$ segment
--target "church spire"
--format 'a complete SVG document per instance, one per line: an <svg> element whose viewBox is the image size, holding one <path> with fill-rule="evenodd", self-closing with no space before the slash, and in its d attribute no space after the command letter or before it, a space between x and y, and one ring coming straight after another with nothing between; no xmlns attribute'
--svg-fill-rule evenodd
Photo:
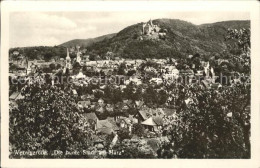
<svg viewBox="0 0 260 168"><path fill-rule="evenodd" d="M151 17L149 21L151 26L153 25L152 21Z"/></svg>
<svg viewBox="0 0 260 168"><path fill-rule="evenodd" d="M68 47L67 49L67 55L66 59L70 59Z"/></svg>
<svg viewBox="0 0 260 168"><path fill-rule="evenodd" d="M67 52L66 63L65 68L71 69L71 59L69 55L69 51L67 47Z"/></svg>

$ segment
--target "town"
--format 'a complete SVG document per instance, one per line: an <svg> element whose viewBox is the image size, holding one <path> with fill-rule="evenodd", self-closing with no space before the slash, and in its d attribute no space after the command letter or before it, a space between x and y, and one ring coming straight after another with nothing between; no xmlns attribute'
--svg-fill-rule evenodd
<svg viewBox="0 0 260 168"><path fill-rule="evenodd" d="M52 150L59 150L63 153L73 153L73 149L80 149L78 154L84 151L83 157L92 158L169 158L190 157L184 152L186 147L182 145L183 139L192 136L183 132L197 129L201 139L209 139L215 143L222 141L221 134L225 135L226 127L222 133L216 129L220 123L226 126L235 120L236 115L232 103L246 100L245 97L234 98L234 88L246 87L250 86L245 72L229 71L228 76L223 69L228 67L231 59L214 57L208 60L202 59L199 54L189 55L185 58L181 59L168 58L164 59L130 59L114 56L113 52L108 51L103 58L97 57L91 60L87 50L78 45L66 49L66 58L55 57L49 60L30 60L18 50L11 53L13 59L9 61L9 85L10 114L19 113L16 118L10 118L10 122L15 126L21 124L22 113L28 114L28 125L39 122L40 126L29 131L33 134L40 129L44 130L48 126L47 135L43 131L40 135L28 135L31 139L35 138L32 143L35 143L30 150L41 150L53 146ZM162 37L167 36L167 29L160 32L160 28L150 22L143 25L143 35L141 39ZM250 113L250 103L247 103L241 113L245 114ZM198 157L217 157L217 153L213 154L203 154ZM250 124L248 115L242 122L245 127ZM17 145L14 141L11 150L17 150ZM58 136L65 137L66 141L60 140ZM59 114L46 114L55 111ZM26 110L36 112L30 114ZM61 147L51 141L56 141ZM212 122L216 124L210 128ZM199 115L196 119L193 115ZM56 125L52 130L52 124ZM70 57L76 55L75 59ZM71 124L63 125L73 121ZM74 144L80 146L75 148ZM219 121L213 117L218 117ZM69 137L73 137L70 142Z"/></svg>

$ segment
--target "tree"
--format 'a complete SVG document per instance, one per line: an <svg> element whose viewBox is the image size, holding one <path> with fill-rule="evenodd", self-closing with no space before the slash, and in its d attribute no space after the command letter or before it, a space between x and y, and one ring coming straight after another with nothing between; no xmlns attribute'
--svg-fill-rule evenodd
<svg viewBox="0 0 260 168"><path fill-rule="evenodd" d="M131 136L129 130L126 128L121 128L118 132L118 136L120 141L123 141L125 139L131 139Z"/></svg>
<svg viewBox="0 0 260 168"><path fill-rule="evenodd" d="M75 62L73 65L73 69L80 69L81 67L80 63L79 62Z"/></svg>
<svg viewBox="0 0 260 168"><path fill-rule="evenodd" d="M137 98L135 93L134 92L134 85L135 84L131 83L130 84L125 87L127 88L124 88L123 92L123 96L124 98L129 99L135 101L136 99Z"/></svg>
<svg viewBox="0 0 260 168"><path fill-rule="evenodd" d="M144 126L138 123L134 124L133 123L133 128L132 133L138 136L139 137L144 136L145 130Z"/></svg>
<svg viewBox="0 0 260 168"><path fill-rule="evenodd" d="M204 90L199 87L187 87L181 92L175 93L177 105L179 106L175 106L178 120L174 122L170 122L170 128L167 134L170 140L170 144L174 144L172 148L177 157L184 158L250 158L250 143L249 139L250 135L250 111L246 109L250 103L250 86L246 86L245 84L240 84L238 85L234 85L232 88L220 90L217 92L214 90ZM191 96L192 102L187 106L183 100L188 92ZM231 113L231 118L227 115Z"/></svg>
<svg viewBox="0 0 260 168"><path fill-rule="evenodd" d="M9 71L16 71L18 67L16 64L11 64L9 67Z"/></svg>
<svg viewBox="0 0 260 168"><path fill-rule="evenodd" d="M44 54L44 60L47 61L48 61L54 56L52 52L48 52Z"/></svg>
<svg viewBox="0 0 260 168"><path fill-rule="evenodd" d="M54 63L51 63L49 66L49 67L51 70L55 70L56 66Z"/></svg>
<svg viewBox="0 0 260 168"><path fill-rule="evenodd" d="M10 110L10 143L13 150L48 150L46 151L60 150L64 152L67 150L79 150L83 148L87 148L91 133L92 132L85 133L87 129L84 123L80 122L80 119L83 118L76 107L76 103L71 94L71 91L68 87L64 90L55 86L51 86L47 84L42 84L36 83L30 86L26 86L22 89L22 93L25 97L22 101L17 101L18 109Z"/></svg>
<svg viewBox="0 0 260 168"><path fill-rule="evenodd" d="M125 63L121 63L119 66L118 71L118 75L125 75L126 64Z"/></svg>
<svg viewBox="0 0 260 168"><path fill-rule="evenodd" d="M117 102L121 102L122 100L122 93L120 89L118 88L114 88L116 89L113 89L111 100L115 105Z"/></svg>
<svg viewBox="0 0 260 168"><path fill-rule="evenodd" d="M157 155L156 154L150 146L146 143L143 142L145 141L140 141L140 139L137 143L133 144L130 142L132 141L130 141L126 139L125 141L124 139L124 143L117 143L112 149L117 152L120 152L120 155L112 155L108 157L113 158L127 158L125 159L140 158L144 159L147 158L156 158Z"/></svg>
<svg viewBox="0 0 260 168"><path fill-rule="evenodd" d="M94 93L95 98L99 99L102 98L103 98L104 94L102 91L98 90L95 92Z"/></svg>
<svg viewBox="0 0 260 168"><path fill-rule="evenodd" d="M160 158L173 158L174 154L173 150L172 149L172 145L168 143L162 143L161 147L157 150L157 157Z"/></svg>
<svg viewBox="0 0 260 168"><path fill-rule="evenodd" d="M233 64L235 64L239 63L244 66L243 71L242 71L239 69L235 69L235 71L244 72L242 73L250 74L250 69L251 61L250 57L251 51L250 29L244 29L244 28L239 30L235 29L229 29L226 37L225 38L227 41L230 40L234 41L235 45L232 49L229 50L230 60ZM238 54L233 53L232 50L234 48L239 51Z"/></svg>
<svg viewBox="0 0 260 168"><path fill-rule="evenodd" d="M133 36L133 40L134 38L135 40L139 38L137 37L139 37L137 33L136 32Z"/></svg>
<svg viewBox="0 0 260 168"><path fill-rule="evenodd" d="M49 67L44 67L40 68L42 72L47 73L51 73L52 71L53 70Z"/></svg>
<svg viewBox="0 0 260 168"><path fill-rule="evenodd" d="M178 116L178 120L165 126L167 129L170 124L170 129L167 130L167 134L171 143L168 144L174 144L172 147L174 154L181 158L250 158L251 149L250 142L250 110L247 109L250 107L250 101L251 85L245 80L228 88L223 88L218 90L208 89L204 90L197 86L176 86L172 85L169 89L174 91L174 102L176 110ZM230 40L231 38L235 42L240 53L238 56L231 53L225 53L229 62L222 64L219 71L227 75L231 72L236 72L239 76L241 71L250 77L250 31L243 29L241 30L229 30L228 35L226 39ZM185 104L183 100L191 97L193 103ZM239 64L246 65L242 68L238 69L233 65Z"/></svg>
<svg viewBox="0 0 260 168"><path fill-rule="evenodd" d="M127 76L131 76L135 74L137 72L135 70L131 70L127 72Z"/></svg>

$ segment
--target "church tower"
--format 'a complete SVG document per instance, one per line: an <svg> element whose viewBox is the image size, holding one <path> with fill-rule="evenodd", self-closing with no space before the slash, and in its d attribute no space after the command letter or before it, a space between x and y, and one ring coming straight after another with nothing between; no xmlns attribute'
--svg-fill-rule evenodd
<svg viewBox="0 0 260 168"><path fill-rule="evenodd" d="M67 55L66 60L66 64L65 68L71 69L71 57L70 59L68 48L67 49Z"/></svg>
<svg viewBox="0 0 260 168"><path fill-rule="evenodd" d="M81 63L81 58L80 54L81 54L79 51L80 46L77 46L77 53L76 62Z"/></svg>

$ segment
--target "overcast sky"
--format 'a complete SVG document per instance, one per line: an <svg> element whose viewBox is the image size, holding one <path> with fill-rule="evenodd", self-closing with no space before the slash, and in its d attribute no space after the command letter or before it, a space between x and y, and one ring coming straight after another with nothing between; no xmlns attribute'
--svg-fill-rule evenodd
<svg viewBox="0 0 260 168"><path fill-rule="evenodd" d="M10 14L10 29L9 33L10 37L10 47L41 46L39 45L48 46L54 46L73 39L85 39L118 32L127 26L137 23L148 21L150 18L153 19L165 18L185 20L194 24L199 24L210 23L229 20L250 20L249 13L235 12L163 12L18 12Z"/></svg>

